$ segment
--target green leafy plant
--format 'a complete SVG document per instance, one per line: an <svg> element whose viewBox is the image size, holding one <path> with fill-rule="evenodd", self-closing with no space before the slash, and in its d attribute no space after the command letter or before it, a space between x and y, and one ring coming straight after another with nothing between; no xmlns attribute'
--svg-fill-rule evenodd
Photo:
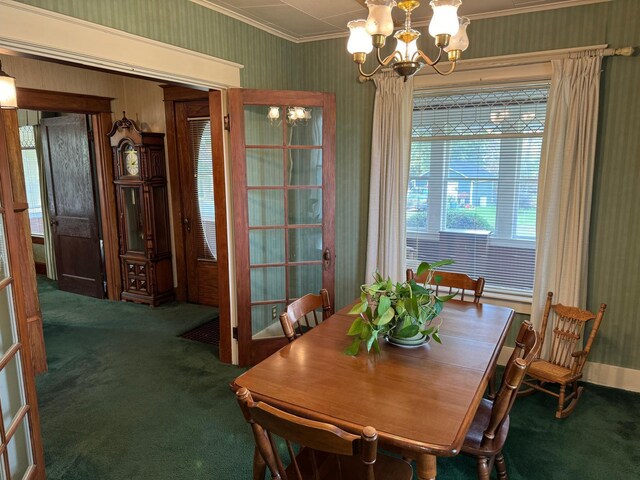
<svg viewBox="0 0 640 480"><path fill-rule="evenodd" d="M434 325L433 322L440 313L445 302L454 297L455 293L445 296L436 296L430 285L438 284L440 280L434 272L437 268L454 263L453 260L442 260L434 263L421 262L417 270L417 277L425 274L425 283L419 284L414 280L401 283L393 283L390 278L384 279L377 271L374 275L374 283L361 285L360 300L348 313L358 315L347 332L348 336L354 337L352 343L344 352L349 355L357 355L363 343L368 351L380 351L379 336L389 335L399 339L408 339L418 335L429 336L436 342L441 343L439 332L440 325Z"/></svg>

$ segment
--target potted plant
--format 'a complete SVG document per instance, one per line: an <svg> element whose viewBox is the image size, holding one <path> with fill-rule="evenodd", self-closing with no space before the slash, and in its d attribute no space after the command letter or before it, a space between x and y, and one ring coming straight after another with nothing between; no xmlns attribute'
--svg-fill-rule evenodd
<svg viewBox="0 0 640 480"><path fill-rule="evenodd" d="M417 270L417 277L425 274L425 282L420 284L413 280L401 283L393 283L390 278L384 279L377 271L374 275L374 283L362 285L360 300L348 313L358 315L346 335L354 337L352 344L344 352L349 355L357 355L363 343L366 347L367 352L374 351L379 352L379 337L384 336L389 342L400 346L415 347L423 344L432 339L441 344L439 333L440 324L433 324L443 308L443 303L454 297L455 293L444 296L437 296L431 286L440 282L435 272L437 268L454 263L453 260L443 260L430 264L422 261Z"/></svg>

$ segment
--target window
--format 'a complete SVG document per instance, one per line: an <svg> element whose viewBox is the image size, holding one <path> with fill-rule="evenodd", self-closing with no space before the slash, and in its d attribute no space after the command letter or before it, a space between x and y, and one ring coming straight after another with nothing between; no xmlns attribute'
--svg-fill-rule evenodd
<svg viewBox="0 0 640 480"><path fill-rule="evenodd" d="M32 235L37 236L44 236L42 209L40 187L40 175L35 142L35 132L33 126L21 126L19 130L24 171L27 200L30 209L28 209Z"/></svg>
<svg viewBox="0 0 640 480"><path fill-rule="evenodd" d="M526 294L532 291L535 262L535 234L538 175L549 85L540 84L436 93L415 92L414 103L410 171L407 196L407 263L411 268L422 260L431 261L452 257L456 263L449 269L469 274L473 277L482 276L487 279L487 290L503 290Z"/></svg>

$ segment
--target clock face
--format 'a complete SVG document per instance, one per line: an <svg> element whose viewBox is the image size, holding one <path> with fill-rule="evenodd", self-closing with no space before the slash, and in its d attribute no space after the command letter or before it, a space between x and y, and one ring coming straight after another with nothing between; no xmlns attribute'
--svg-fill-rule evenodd
<svg viewBox="0 0 640 480"><path fill-rule="evenodd" d="M124 152L125 156L125 168L128 175L138 176L139 172L139 168L138 155L136 150L132 148L129 148Z"/></svg>

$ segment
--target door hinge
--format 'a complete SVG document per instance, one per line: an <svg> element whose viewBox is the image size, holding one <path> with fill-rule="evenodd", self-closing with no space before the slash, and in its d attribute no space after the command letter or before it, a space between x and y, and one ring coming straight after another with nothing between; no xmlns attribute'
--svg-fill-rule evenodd
<svg viewBox="0 0 640 480"><path fill-rule="evenodd" d="M238 340L238 327L233 327L232 330L232 335L235 340Z"/></svg>
<svg viewBox="0 0 640 480"><path fill-rule="evenodd" d="M230 117L228 114L224 116L224 128L226 131L230 131Z"/></svg>

